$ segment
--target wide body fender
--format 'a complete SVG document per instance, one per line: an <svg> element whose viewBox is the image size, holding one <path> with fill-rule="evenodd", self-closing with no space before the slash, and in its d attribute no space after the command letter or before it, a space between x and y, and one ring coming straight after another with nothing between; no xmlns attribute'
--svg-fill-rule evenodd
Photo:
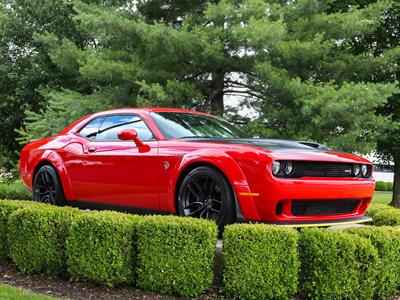
<svg viewBox="0 0 400 300"><path fill-rule="evenodd" d="M250 188L246 177L238 163L230 155L223 151L219 152L202 149L203 150L188 153L183 156L180 162L174 165L174 169L171 173L172 175L168 184L168 189L169 193L168 202L163 205L161 200L161 209L169 211L176 212L176 201L177 185L179 180L184 172L193 166L203 164L211 165L221 171L225 176L231 185L235 194L236 210L237 216L241 219L250 217L256 220L258 215L250 192Z"/></svg>

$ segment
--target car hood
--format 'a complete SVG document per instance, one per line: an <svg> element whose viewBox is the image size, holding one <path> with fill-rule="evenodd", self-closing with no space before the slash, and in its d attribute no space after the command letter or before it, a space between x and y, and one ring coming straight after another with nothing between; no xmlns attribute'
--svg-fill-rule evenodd
<svg viewBox="0 0 400 300"><path fill-rule="evenodd" d="M233 139L227 138L186 138L184 142L216 143L236 145L242 145L264 149L270 153L275 159L285 159L302 160L325 161L331 161L351 163L355 162L366 163L370 163L369 161L360 156L348 153L339 152L328 148L322 145L316 143L310 142L296 141L273 139L249 138L237 138Z"/></svg>
<svg viewBox="0 0 400 300"><path fill-rule="evenodd" d="M256 147L265 149L273 152L284 151L311 151L316 152L325 151L329 151L330 149L322 145L316 143L308 142L303 142L286 140L272 139L250 138L233 138L235 139L227 138L189 138L184 141L193 142L202 142L215 143L234 144L238 144Z"/></svg>

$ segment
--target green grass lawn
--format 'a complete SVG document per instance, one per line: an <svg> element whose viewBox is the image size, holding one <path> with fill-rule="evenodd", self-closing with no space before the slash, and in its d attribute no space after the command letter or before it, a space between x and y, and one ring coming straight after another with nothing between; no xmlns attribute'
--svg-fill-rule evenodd
<svg viewBox="0 0 400 300"><path fill-rule="evenodd" d="M0 284L0 299L5 300L55 300L60 298L56 298L37 294L33 293L29 291L14 287L4 284Z"/></svg>
<svg viewBox="0 0 400 300"><path fill-rule="evenodd" d="M376 191L373 198L373 203L377 203L388 204L391 202L392 196L392 192L384 192Z"/></svg>

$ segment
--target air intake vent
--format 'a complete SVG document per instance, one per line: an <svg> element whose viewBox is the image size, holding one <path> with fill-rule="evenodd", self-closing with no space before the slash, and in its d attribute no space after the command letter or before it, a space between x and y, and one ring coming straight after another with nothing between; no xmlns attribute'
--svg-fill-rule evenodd
<svg viewBox="0 0 400 300"><path fill-rule="evenodd" d="M312 200L292 201L292 214L295 216L321 216L341 214L349 213L353 212L356 207L359 200L345 199L341 200L326 200L316 201Z"/></svg>

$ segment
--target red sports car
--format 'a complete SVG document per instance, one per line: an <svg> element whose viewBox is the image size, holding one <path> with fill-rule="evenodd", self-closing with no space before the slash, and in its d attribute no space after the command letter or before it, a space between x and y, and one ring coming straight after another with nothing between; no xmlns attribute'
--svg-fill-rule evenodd
<svg viewBox="0 0 400 300"><path fill-rule="evenodd" d="M27 188L33 190L34 200L59 205L67 204L88 207L171 213L215 220L219 226L237 221L256 221L295 225L327 224L349 222L360 222L368 220L364 215L374 191L373 169L370 162L359 156L333 151L321 145L312 143L270 139L250 138L239 129L222 119L204 113L177 109L155 108L114 109L87 116L70 125L55 136L34 141L25 146L20 156L20 175Z"/></svg>

